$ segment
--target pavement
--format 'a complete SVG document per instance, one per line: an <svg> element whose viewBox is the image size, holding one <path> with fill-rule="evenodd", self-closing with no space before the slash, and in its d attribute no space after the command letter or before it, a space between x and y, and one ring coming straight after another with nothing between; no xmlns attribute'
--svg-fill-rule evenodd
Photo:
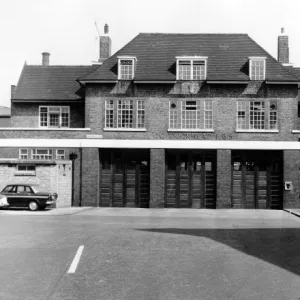
<svg viewBox="0 0 300 300"><path fill-rule="evenodd" d="M283 210L294 215L298 217L300 217L300 209L285 209Z"/></svg>
<svg viewBox="0 0 300 300"><path fill-rule="evenodd" d="M285 211L257 210L205 210L169 209L93 208L84 207L68 209L60 208L38 212L1 210L0 217L0 299L7 300L171 300L255 300L259 299L298 300L300 295L300 218Z"/></svg>
<svg viewBox="0 0 300 300"><path fill-rule="evenodd" d="M29 209L12 209L4 208L0 209L0 215L21 215L40 216L47 216L45 215L52 216L57 216L61 215L62 216L67 215L71 215L76 214L90 209L94 209L91 207L65 207L63 208L51 208L43 210L33 211L34 212L27 210Z"/></svg>

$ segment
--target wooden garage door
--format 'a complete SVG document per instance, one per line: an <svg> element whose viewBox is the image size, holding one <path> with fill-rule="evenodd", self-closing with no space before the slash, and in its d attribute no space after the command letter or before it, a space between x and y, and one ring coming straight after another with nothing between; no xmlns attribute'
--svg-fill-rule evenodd
<svg viewBox="0 0 300 300"><path fill-rule="evenodd" d="M150 177L149 173L150 169L149 160L149 151L142 151L138 150L134 151L126 151L106 150L100 152L101 171L100 178L100 206L125 207L142 207L146 208L149 207L149 189Z"/></svg>
<svg viewBox="0 0 300 300"><path fill-rule="evenodd" d="M232 151L232 207L237 208L264 209L268 208L275 209L282 209L282 153L279 151Z"/></svg>
<svg viewBox="0 0 300 300"><path fill-rule="evenodd" d="M191 152L168 151L166 154L166 182L165 203L165 207L174 208L216 208L215 193L216 174L215 167L215 160L216 156L215 152L199 152L195 151Z"/></svg>

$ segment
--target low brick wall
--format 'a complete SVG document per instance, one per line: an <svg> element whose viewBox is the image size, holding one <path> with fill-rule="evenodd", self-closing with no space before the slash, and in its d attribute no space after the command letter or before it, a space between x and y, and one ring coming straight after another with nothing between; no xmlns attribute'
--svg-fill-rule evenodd
<svg viewBox="0 0 300 300"><path fill-rule="evenodd" d="M71 188L72 170L72 166L70 161L57 161L53 164L40 164L36 165L36 169L35 174L31 174L31 175L17 171L16 163L6 163L2 162L0 165L0 186L1 190L8 184L18 184L22 183L35 185L39 191L48 192L54 192L58 194L58 201L56 207L71 207Z"/></svg>

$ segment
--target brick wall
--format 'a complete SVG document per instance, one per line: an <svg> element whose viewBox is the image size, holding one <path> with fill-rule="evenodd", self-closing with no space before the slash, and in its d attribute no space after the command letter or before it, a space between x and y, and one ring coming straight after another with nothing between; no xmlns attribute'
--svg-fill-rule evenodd
<svg viewBox="0 0 300 300"><path fill-rule="evenodd" d="M164 206L165 181L165 150L163 149L150 149L150 208L163 208Z"/></svg>
<svg viewBox="0 0 300 300"><path fill-rule="evenodd" d="M20 103L12 102L11 109L11 127L24 127L39 128L39 106L43 105L48 106L70 106L70 128L84 128L84 103L53 103Z"/></svg>
<svg viewBox="0 0 300 300"><path fill-rule="evenodd" d="M297 128L297 86L277 85L273 85L263 86L256 96L243 95L246 85L204 85L198 94L171 94L170 90L175 89L174 85L138 85L128 88L122 93L115 93L114 89L122 90L121 86L117 88L112 84L103 85L101 86L96 84L87 87L86 100L86 108L90 117L86 123L91 129L90 134L101 134L104 139L185 139L200 140L204 139L211 140L252 140L275 141L297 141L300 134L294 134L290 131ZM183 99L204 100L213 100L213 124L214 132L196 133L188 132L168 132L169 112L169 102L170 98L179 100ZM278 106L278 115L279 133L236 133L236 101L241 99L248 101L254 99L258 101L263 100L277 100ZM105 103L105 99L120 99L125 97L135 101L138 99L144 99L146 108L146 132L137 132L103 131L105 119L104 117Z"/></svg>
<svg viewBox="0 0 300 300"><path fill-rule="evenodd" d="M231 186L232 182L231 165L231 150L217 150L217 199L216 197L217 203L217 208L231 208L231 202L232 190Z"/></svg>
<svg viewBox="0 0 300 300"><path fill-rule="evenodd" d="M65 161L61 162L56 162L55 164L45 165L42 164L36 165L36 169L35 176L29 176L24 173L17 172L16 164L12 163L0 163L0 174L1 190L8 184L21 183L28 184L32 184L36 186L39 191L52 192L56 192L58 195L58 200L57 207L71 207L71 165L69 161Z"/></svg>
<svg viewBox="0 0 300 300"><path fill-rule="evenodd" d="M100 165L99 154L99 150L96 148L83 148L82 151L82 200L82 206L99 206L99 171Z"/></svg>
<svg viewBox="0 0 300 300"><path fill-rule="evenodd" d="M284 195L283 204L283 208L300 208L300 154L299 150L287 150L285 151L284 152L284 176L283 181L291 181L292 183L292 189L289 191L283 190Z"/></svg>

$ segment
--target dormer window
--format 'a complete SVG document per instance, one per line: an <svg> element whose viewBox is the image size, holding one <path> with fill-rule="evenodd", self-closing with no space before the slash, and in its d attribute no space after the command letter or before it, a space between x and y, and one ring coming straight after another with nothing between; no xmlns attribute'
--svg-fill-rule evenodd
<svg viewBox="0 0 300 300"><path fill-rule="evenodd" d="M176 57L177 61L177 80L204 80L206 79L207 69L207 57L193 56L195 57Z"/></svg>
<svg viewBox="0 0 300 300"><path fill-rule="evenodd" d="M134 78L134 74L136 57L128 56L119 56L118 59L118 79L123 80L131 80Z"/></svg>
<svg viewBox="0 0 300 300"><path fill-rule="evenodd" d="M258 81L265 80L266 66L266 57L249 57L250 62L249 65L249 72L250 80L256 80Z"/></svg>

